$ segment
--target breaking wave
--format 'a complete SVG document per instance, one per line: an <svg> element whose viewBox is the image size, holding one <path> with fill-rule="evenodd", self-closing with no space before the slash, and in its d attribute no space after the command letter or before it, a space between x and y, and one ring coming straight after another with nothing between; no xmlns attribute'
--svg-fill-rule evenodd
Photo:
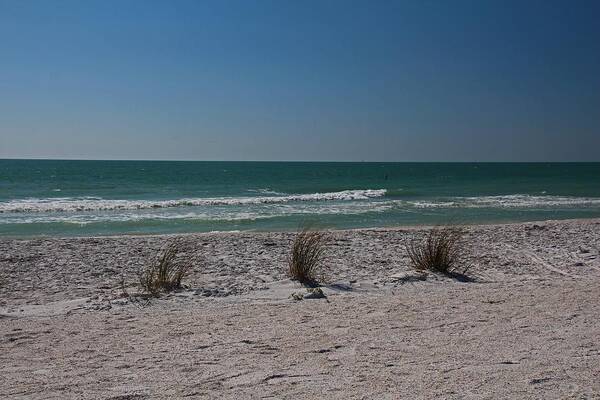
<svg viewBox="0 0 600 400"><path fill-rule="evenodd" d="M189 198L169 200L112 200L92 197L72 198L21 199L0 203L0 213L68 212L87 211L132 210L203 206L235 206L269 204L277 204L295 202L320 201L340 201L363 200L385 196L386 189L366 189L364 190L348 190L336 192L300 194L277 196L238 197L200 198Z"/></svg>
<svg viewBox="0 0 600 400"><path fill-rule="evenodd" d="M407 203L417 208L533 208L537 207L542 208L563 207L592 206L600 206L600 198L580 197L554 196L540 196L520 194L493 196L469 197L455 197L442 200L434 200L408 201Z"/></svg>

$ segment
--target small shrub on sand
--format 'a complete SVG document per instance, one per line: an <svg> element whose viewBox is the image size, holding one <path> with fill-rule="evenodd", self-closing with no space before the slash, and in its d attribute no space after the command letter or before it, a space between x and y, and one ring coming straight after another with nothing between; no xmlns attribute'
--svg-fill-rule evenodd
<svg viewBox="0 0 600 400"><path fill-rule="evenodd" d="M326 237L325 233L319 231L303 228L297 235L293 243L291 253L288 260L288 273L291 278L298 281L303 284L313 286L317 285L319 278L322 278L322 271L325 253L325 245Z"/></svg>
<svg viewBox="0 0 600 400"><path fill-rule="evenodd" d="M157 296L162 292L169 292L181 288L181 283L183 279L187 274L191 268L191 264L187 263L183 263L175 259L179 250L177 243L173 243L168 245L156 261L138 273L140 285L143 291L152 295Z"/></svg>
<svg viewBox="0 0 600 400"><path fill-rule="evenodd" d="M440 228L434 228L430 230L424 242L413 242L406 247L413 268L419 271L430 271L440 273L447 275L457 275L456 270L463 252L463 242L462 244L463 232L461 229L453 227L444 227ZM465 270L460 274L464 274Z"/></svg>

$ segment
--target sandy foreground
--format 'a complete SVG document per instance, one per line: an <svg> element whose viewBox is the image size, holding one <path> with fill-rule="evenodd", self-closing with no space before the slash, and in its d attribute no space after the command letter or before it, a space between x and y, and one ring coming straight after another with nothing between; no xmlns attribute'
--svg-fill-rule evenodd
<svg viewBox="0 0 600 400"><path fill-rule="evenodd" d="M69 239L0 240L0 399L42 399L293 398L364 399L431 398L467 399L492 398L600 398L600 219L467 227L468 255L465 261L474 283L433 276L423 281L412 281L404 245L425 233L424 228L331 231L328 248L326 299L292 300L290 294L306 290L286 278L285 267L293 233L221 233L172 236L129 236ZM122 296L122 285L132 294L136 291L136 272L167 243L177 239L195 268L186 280L187 289L144 305Z"/></svg>

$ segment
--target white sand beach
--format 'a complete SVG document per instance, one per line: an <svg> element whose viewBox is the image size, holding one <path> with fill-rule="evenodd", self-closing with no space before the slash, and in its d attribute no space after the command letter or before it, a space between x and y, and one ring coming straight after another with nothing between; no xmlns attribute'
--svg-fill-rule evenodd
<svg viewBox="0 0 600 400"><path fill-rule="evenodd" d="M473 282L462 282L431 274L424 280L414 279L404 246L428 228L367 229L330 232L327 244L326 299L291 300L290 294L306 290L286 277L286 260L294 233L223 233L128 237L0 239L0 399L17 399L323 398L441 398L458 399L501 398L600 398L600 219L467 226L467 256L464 261ZM137 271L171 241L178 240L194 268L184 282L186 288L145 304L123 296L123 285L129 293L136 293Z"/></svg>

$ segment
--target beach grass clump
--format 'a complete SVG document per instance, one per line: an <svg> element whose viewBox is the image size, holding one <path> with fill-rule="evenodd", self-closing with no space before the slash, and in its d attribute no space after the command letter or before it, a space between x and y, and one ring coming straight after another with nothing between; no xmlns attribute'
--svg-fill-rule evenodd
<svg viewBox="0 0 600 400"><path fill-rule="evenodd" d="M155 261L140 271L138 275L140 285L143 291L154 296L158 296L162 292L169 292L182 288L182 281L191 268L191 264L177 259L177 254L179 251L179 247L177 243L171 243L165 248Z"/></svg>
<svg viewBox="0 0 600 400"><path fill-rule="evenodd" d="M292 280L296 280L305 285L314 286L318 285L318 281L323 277L322 271L325 258L326 233L320 231L307 228L303 228L296 236L293 243L291 253L288 259L288 273Z"/></svg>
<svg viewBox="0 0 600 400"><path fill-rule="evenodd" d="M436 227L429 231L424 241L414 241L406 246L407 252L413 268L418 271L430 271L436 273L441 273L447 275L455 275L463 253L463 232L460 228L454 227Z"/></svg>

